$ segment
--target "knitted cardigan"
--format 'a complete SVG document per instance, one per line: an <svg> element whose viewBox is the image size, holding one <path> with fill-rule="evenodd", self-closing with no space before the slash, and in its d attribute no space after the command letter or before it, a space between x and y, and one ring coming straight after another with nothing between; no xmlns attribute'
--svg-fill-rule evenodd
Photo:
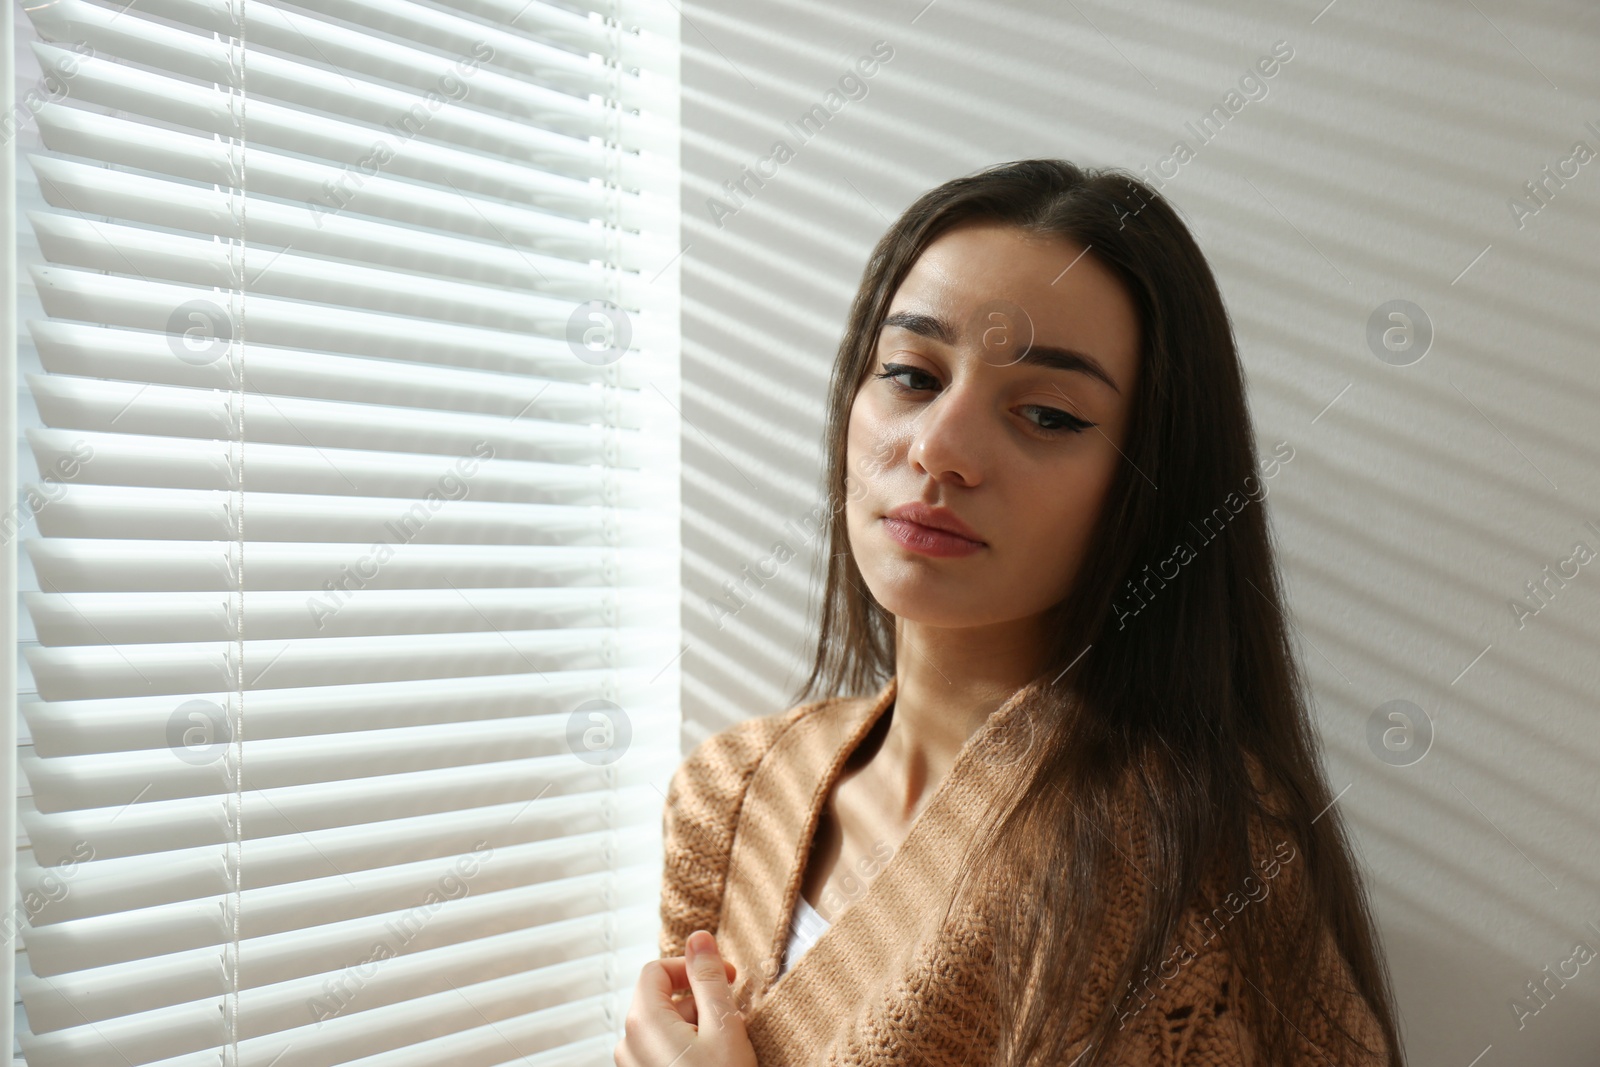
<svg viewBox="0 0 1600 1067"><path fill-rule="evenodd" d="M982 909L972 905L943 924L955 866L994 792L995 776L1020 770L1017 739L1028 747L1037 682L1017 691L969 738L904 839L859 894L787 971L779 972L818 817L849 755L894 701L894 678L874 696L824 699L739 723L701 742L673 774L663 814L664 851L660 955L682 956L687 935L700 928L715 934L721 954L738 966L733 991L760 1067L930 1065L937 1067L988 1063L997 1042L984 982L989 971ZM1197 899L1180 925L1170 969L1119 996L1118 1064L1205 1067L1256 1063L1235 992L1243 987L1216 931L1243 907L1259 907L1294 880L1303 862L1290 844L1253 852L1266 857L1257 889ZM1323 1018L1307 1032L1294 1064L1381 1067L1389 1063L1381 1031L1326 930L1319 953L1304 945L1284 946L1315 966L1321 1007L1377 1054L1359 1059L1340 1054ZM1128 904L1106 917L1094 975L1078 998L1069 1063L1085 1049L1089 1023L1110 996L1116 953L1126 956L1143 890L1140 873L1125 863L1127 879L1109 899ZM1124 824L1118 843L1127 856L1142 856L1143 835Z"/></svg>

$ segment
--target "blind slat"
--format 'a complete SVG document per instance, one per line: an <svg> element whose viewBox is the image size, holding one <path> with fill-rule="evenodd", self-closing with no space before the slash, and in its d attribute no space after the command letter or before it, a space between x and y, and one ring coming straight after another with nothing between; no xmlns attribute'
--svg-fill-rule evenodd
<svg viewBox="0 0 1600 1067"><path fill-rule="evenodd" d="M606 411L597 384L467 369L241 344L250 390L269 395L363 403L367 412L376 401L389 408L418 408L550 421L590 422ZM52 320L32 319L26 323L45 369L55 374L218 389L238 389L229 361L221 359L200 363L175 358L169 336ZM643 416L634 390L618 388L614 412L620 426L637 429Z"/></svg>
<svg viewBox="0 0 1600 1067"><path fill-rule="evenodd" d="M613 588L583 590L525 589L395 590L357 589L335 600L320 589L262 592L250 597L251 629L259 638L340 637L463 632L478 630L542 630L641 625L663 618L672 605L663 591L649 587L627 590L623 604ZM25 594L24 600L43 646L217 641L229 639L236 628L228 598L209 592L167 592L163 593Z"/></svg>
<svg viewBox="0 0 1600 1067"><path fill-rule="evenodd" d="M120 692L187 694L225 689L243 674L243 690L444 677L459 674L519 673L616 664L639 667L667 662L674 650L668 641L652 639L648 632L623 634L615 630L523 631L310 639L296 640L26 648L25 653L42 699L65 700L110 696ZM242 664L235 661L242 644Z"/></svg>
<svg viewBox="0 0 1600 1067"><path fill-rule="evenodd" d="M54 898L40 909L41 925L225 894L237 880L242 891L297 881L319 871L355 872L457 855L465 842L480 842L494 848L573 837L589 839L612 829L653 826L659 816L646 789L630 796L623 791L609 812L582 795L539 804L521 802L313 831L249 841L249 865L232 874L224 847L208 845L83 862L71 874L71 893L41 892ZM60 875L33 862L19 866L19 886L42 887L52 878L61 885Z"/></svg>
<svg viewBox="0 0 1600 1067"><path fill-rule="evenodd" d="M342 684L287 690L254 691L250 704L250 738L260 740L360 730L517 717L567 715L609 677L615 681L620 705L664 713L663 696L654 685L657 666L643 672L584 670L392 682ZM168 729L174 706L167 697L121 696L114 698L56 702L33 700L18 705L33 739L33 752L45 757L158 749L172 744ZM636 590L644 600L655 599L658 611L675 612L677 607L665 590ZM514 592L533 600L564 595L561 590L531 589ZM194 698L219 703L227 699L224 692L194 694ZM582 596L600 596L602 590L591 590Z"/></svg>
<svg viewBox="0 0 1600 1067"><path fill-rule="evenodd" d="M241 399L220 391L50 375L27 378L41 416L48 426L85 430L226 440L241 404L252 417L241 441L305 446L309 449L358 449L425 454L435 469L435 480L458 461L475 472L488 457L589 466L611 458L642 468L647 458L638 437L619 426L580 423L575 404L550 414L576 416L568 423L534 416L542 396L536 393L524 416L500 417L372 406L364 413L342 402L251 394ZM325 453L322 462L337 472L336 462ZM614 411L623 408L620 398L610 399Z"/></svg>
<svg viewBox="0 0 1600 1067"><path fill-rule="evenodd" d="M51 538L23 543L34 569L52 592L107 590L237 590L236 560L248 556L251 565L243 575L245 590L319 588L332 573L353 562L349 544L294 544L279 542L173 542ZM657 549L589 548L570 546L443 545L407 544L395 546L395 554L366 582L365 589L449 587L587 586L597 584L597 574L614 573L620 586L648 585L677 566L670 553Z"/></svg>
<svg viewBox="0 0 1600 1067"><path fill-rule="evenodd" d="M297 737L243 742L244 758L250 760L253 788L274 789L463 766L574 754L568 732L572 725L565 717L547 716L542 719L491 720L318 735L314 748ZM204 761L216 749L202 713L189 720L202 738L189 750L177 744L159 750L51 758L23 757L36 804L45 810L114 807L137 795L143 802L227 794L227 770L220 759ZM175 755L185 758L182 771L171 771Z"/></svg>
<svg viewBox="0 0 1600 1067"><path fill-rule="evenodd" d="M560 873L579 868L582 859L553 848L532 847L521 857L496 852L363 872L326 874L327 866L293 884L243 893L237 936L251 946L248 968L241 971L242 989L340 968L352 948L365 945L415 908L427 909L430 895L442 903L437 913L426 916L430 933L450 944L460 934L485 936L494 922L502 930L607 912L606 890L617 876L645 882L652 876L646 864L618 864L611 858L583 873ZM236 935L220 896L57 923L31 930L28 948L35 973L44 978L82 971L100 971L118 980L99 983L103 998L98 1004L78 999L59 1017L67 1026L76 1023L74 1008L93 1019L97 1006L105 1019L129 1010L180 1002L169 991L151 987L130 965L174 954L222 947ZM637 856L652 832L643 826L610 832L599 844L613 856L629 845Z"/></svg>
<svg viewBox="0 0 1600 1067"><path fill-rule="evenodd" d="M496 371L508 371L568 381L598 381L595 367L577 359L564 339L568 315L552 313L537 335L305 303L274 297L250 297L250 334L253 342ZM114 276L67 267L35 266L30 273L44 309L53 317L173 333L175 346L196 359L215 358L231 335L226 298L213 289ZM183 340L185 331L208 326L199 345ZM213 317L211 322L195 322L194 313Z"/></svg>
<svg viewBox="0 0 1600 1067"><path fill-rule="evenodd" d="M320 494L341 491L350 495L423 498L429 491L476 500L575 506L603 505L604 480L594 467L493 459L458 469L452 462L424 464L415 453L304 447L254 442L239 450L251 467L251 486L263 492L312 491ZM30 428L27 439L42 467L66 470L78 460L74 480L84 483L188 489L225 489L232 479L227 451L230 443L192 438L169 438L79 430ZM614 473L620 495L636 508L661 503L667 494L640 473L623 469Z"/></svg>
<svg viewBox="0 0 1600 1067"><path fill-rule="evenodd" d="M510 331L534 331L567 319L573 301L533 291L532 284L544 276L536 266L507 249L499 285L485 286L366 266L346 260L338 262L253 245L244 255L244 269L251 277L252 293L314 302L337 314L349 309ZM53 263L129 273L149 281L166 281L224 288L236 269L233 250L216 242L105 222L31 212L30 221L41 248ZM597 271L587 283L569 277L569 291L594 290L601 282ZM621 299L633 304L632 284L622 286Z"/></svg>
<svg viewBox="0 0 1600 1067"><path fill-rule="evenodd" d="M596 805L605 797L615 806L621 789L661 768L641 761L619 761L611 774L568 757L504 762L480 768L450 768L391 776L391 781L355 779L277 790L269 799L258 793L246 793L243 811L256 821L243 829L245 842L436 815L449 815L506 804L533 805L524 817L532 819L540 806L571 813L570 804ZM117 807L48 813L37 810L30 799L19 801L20 816L34 841L40 862L54 865L92 849L97 860L137 857L225 844L232 839L225 814L214 797L126 804ZM650 781L641 791L640 802L654 802L659 819L660 788ZM408 790L403 796L390 793L401 786Z"/></svg>
<svg viewBox="0 0 1600 1067"><path fill-rule="evenodd" d="M589 546L613 545L646 547L666 535L669 519L648 511L474 500L439 496L437 500L380 497L248 492L241 496L253 537L271 541L344 541L366 546L404 543L503 544ZM115 485L57 485L51 505L37 514L38 528L46 537L146 537L170 540L225 540L238 529L241 516L235 509L241 494L207 490L160 489ZM42 499L52 494L44 483L27 487ZM457 469L443 463L434 470L436 480Z"/></svg>

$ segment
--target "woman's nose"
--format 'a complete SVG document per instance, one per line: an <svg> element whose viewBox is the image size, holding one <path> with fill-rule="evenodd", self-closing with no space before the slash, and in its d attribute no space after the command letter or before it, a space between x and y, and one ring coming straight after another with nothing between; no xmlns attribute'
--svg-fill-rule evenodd
<svg viewBox="0 0 1600 1067"><path fill-rule="evenodd" d="M981 479L982 454L986 451L983 440L985 434L995 432L987 426L978 398L964 387L949 387L922 410L909 453L909 459L919 471L939 481L954 481L964 485L976 485Z"/></svg>

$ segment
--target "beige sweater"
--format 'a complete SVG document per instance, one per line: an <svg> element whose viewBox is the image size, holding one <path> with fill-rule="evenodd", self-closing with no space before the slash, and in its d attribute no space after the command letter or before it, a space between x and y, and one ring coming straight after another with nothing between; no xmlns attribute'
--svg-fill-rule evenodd
<svg viewBox="0 0 1600 1067"><path fill-rule="evenodd" d="M875 696L825 699L736 724L701 743L672 778L663 815L665 853L661 905L661 956L680 956L689 933L706 928L738 970L733 991L761 1067L923 1064L955 1067L986 1062L996 1039L984 1002L985 948L982 911L970 908L940 930L956 857L976 830L997 776L1021 769L1014 739L1026 736L1036 688L1019 689L968 741L901 843L860 894L789 969L780 971L799 887L819 815L848 756L893 702L895 683L891 678ZM1261 907L1273 890L1269 876L1284 886L1298 869L1293 847L1281 842L1270 873L1251 891L1196 902L1181 928L1185 950L1168 974L1120 996L1126 1050L1116 1063L1202 1067L1249 1064L1250 1050L1230 988L1242 988L1215 932L1244 906ZM1334 1014L1371 1048L1385 1047L1376 1023L1352 987L1342 958L1327 935L1317 965ZM1297 1064L1381 1067L1383 1059L1340 1060L1328 1035L1314 1028ZM1086 1033L1090 1016L1111 994L1109 964L1082 995L1074 1032ZM1110 953L1133 928L1131 916L1111 916L1104 928ZM1141 900L1136 871L1114 899Z"/></svg>

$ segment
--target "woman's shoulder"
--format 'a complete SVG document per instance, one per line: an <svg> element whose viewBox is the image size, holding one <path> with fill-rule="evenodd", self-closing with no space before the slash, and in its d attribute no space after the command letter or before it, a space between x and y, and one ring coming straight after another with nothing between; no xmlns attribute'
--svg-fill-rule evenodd
<svg viewBox="0 0 1600 1067"><path fill-rule="evenodd" d="M661 905L661 955L682 955L684 940L696 927L716 932L732 842L752 776L783 735L808 716L843 714L852 698L827 698L798 704L783 711L742 720L707 737L694 747L672 775L662 814L664 860Z"/></svg>
<svg viewBox="0 0 1600 1067"><path fill-rule="evenodd" d="M860 697L830 697L799 703L784 710L742 720L711 734L696 745L680 763L673 776L667 795L669 809L676 802L688 802L692 796L714 804L719 799L726 802L742 796L754 772L788 730L809 717L843 714L851 703L864 699Z"/></svg>

